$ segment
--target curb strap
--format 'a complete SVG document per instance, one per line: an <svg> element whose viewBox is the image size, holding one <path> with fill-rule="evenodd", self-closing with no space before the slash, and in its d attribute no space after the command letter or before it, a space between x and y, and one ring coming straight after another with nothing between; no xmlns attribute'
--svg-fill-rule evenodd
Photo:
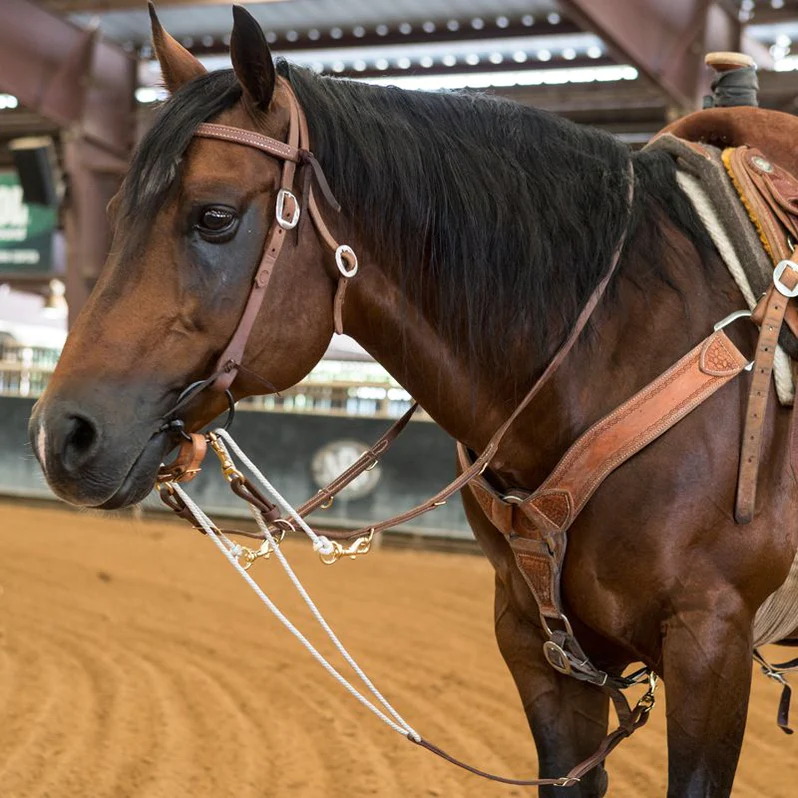
<svg viewBox="0 0 798 798"><path fill-rule="evenodd" d="M791 735L793 731L789 724L789 713L792 690L784 674L798 670L798 658L783 663L771 664L763 657L759 649L754 649L753 654L754 659L761 667L762 673L782 686L782 693L777 714L777 723L784 733Z"/></svg>
<svg viewBox="0 0 798 798"><path fill-rule="evenodd" d="M735 515L737 524L747 524L754 518L758 474L761 452L764 423L771 383L771 378L778 339L790 300L798 294L798 247L793 252L790 260L781 261L774 271L774 284L754 311L755 316L761 317L760 335L758 339L745 420L739 468ZM764 302L764 311L760 308Z"/></svg>

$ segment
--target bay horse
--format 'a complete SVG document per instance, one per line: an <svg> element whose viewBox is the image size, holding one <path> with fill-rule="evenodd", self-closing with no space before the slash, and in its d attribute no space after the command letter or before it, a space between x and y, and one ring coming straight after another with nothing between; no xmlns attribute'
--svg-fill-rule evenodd
<svg viewBox="0 0 798 798"><path fill-rule="evenodd" d="M231 45L234 69L209 73L153 19L153 40L170 96L139 146L121 190L108 207L114 239L103 273L69 337L51 382L30 419L30 437L48 482L58 496L76 505L108 509L132 505L151 492L159 465L180 435L162 421L187 383L207 377L241 317L274 211L281 164L255 149L193 135L199 124L212 121L286 140L289 85L307 117L312 148L343 211L321 208L328 228L358 251L361 265L343 305L342 327L396 378L452 437L479 452L527 392L570 331L625 235L616 273L585 330L555 375L510 428L490 466L489 477L497 486L537 487L580 433L660 374L707 335L714 323L742 306L742 297L677 182L674 161L664 152L632 152L611 136L505 100L464 93L418 93L327 78L273 59L257 22L237 7ZM744 733L751 677L752 623L757 608L785 579L798 547L798 493L787 450L789 414L769 398L757 516L744 528L732 516L746 386L742 378L723 387L688 417L608 477L573 525L562 580L563 599L576 634L594 663L613 675L640 661L662 676L668 689L668 796L729 796ZM537 747L540 776L558 776L592 753L607 731L609 711L605 693L555 672L544 659L538 609L505 541L467 490L462 497L473 532L495 570L495 628L499 647L516 683ZM338 268L311 224L299 224L270 280L245 357L231 387L236 398L264 392L262 377L277 391L297 383L320 359L332 334ZM222 393L204 392L181 411L186 430L198 429L226 407ZM566 792L576 797L605 794L607 773L600 767ZM756 346L754 325L736 324L729 335L744 353ZM630 163L635 197L629 201Z"/></svg>

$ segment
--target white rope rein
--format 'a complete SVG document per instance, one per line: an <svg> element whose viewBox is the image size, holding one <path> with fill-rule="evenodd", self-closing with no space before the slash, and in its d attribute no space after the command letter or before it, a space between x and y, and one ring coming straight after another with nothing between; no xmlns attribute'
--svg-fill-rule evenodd
<svg viewBox="0 0 798 798"><path fill-rule="evenodd" d="M329 625L294 572L271 532L258 511L252 508L255 519L289 578L321 627L344 659L362 682L388 714L378 707L354 686L330 663L280 610L242 566L237 559L243 551L242 547L219 532L208 517L178 483L171 483L174 489L189 508L214 544L224 555L265 605L323 667L334 678L351 694L392 729L415 742L421 741L421 737L402 717L374 685L341 642ZM256 478L300 525L313 542L315 550L323 553L327 547L332 547L328 538L317 535L313 531L250 461L225 430L215 430L217 435L224 438L242 461Z"/></svg>
<svg viewBox="0 0 798 798"><path fill-rule="evenodd" d="M225 440L237 456L250 472L272 496L276 501L292 518L312 541L314 551L323 555L331 554L333 550L332 542L326 537L318 535L305 521L259 470L241 449L226 429L219 428L213 431L217 436Z"/></svg>

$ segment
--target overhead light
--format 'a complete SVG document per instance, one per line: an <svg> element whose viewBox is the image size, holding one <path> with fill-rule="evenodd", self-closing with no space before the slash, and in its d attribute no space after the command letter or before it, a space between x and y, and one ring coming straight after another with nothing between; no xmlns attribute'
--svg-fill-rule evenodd
<svg viewBox="0 0 798 798"><path fill-rule="evenodd" d="M18 107L18 100L15 96L10 94L0 93L0 109L14 109Z"/></svg>
<svg viewBox="0 0 798 798"><path fill-rule="evenodd" d="M519 86L561 85L571 83L610 82L638 79L638 71L630 65L612 65L608 66L554 68L499 71L483 73L474 72L464 73L446 73L438 75L398 75L365 79L365 82L377 85L392 85L403 88L433 91L442 89L487 88Z"/></svg>

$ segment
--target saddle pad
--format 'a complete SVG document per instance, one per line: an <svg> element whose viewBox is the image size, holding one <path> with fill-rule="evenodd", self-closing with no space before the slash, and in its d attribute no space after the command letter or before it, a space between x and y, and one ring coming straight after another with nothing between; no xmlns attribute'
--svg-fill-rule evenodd
<svg viewBox="0 0 798 798"><path fill-rule="evenodd" d="M771 282L773 267L767 254L763 248L757 231L741 201L723 163L720 150L706 145L696 146L668 134L657 137L647 148L666 151L677 159L677 182L689 198L751 311ZM781 336L774 360L774 376L778 398L782 405L793 405L795 393L790 357L784 350L785 336Z"/></svg>

